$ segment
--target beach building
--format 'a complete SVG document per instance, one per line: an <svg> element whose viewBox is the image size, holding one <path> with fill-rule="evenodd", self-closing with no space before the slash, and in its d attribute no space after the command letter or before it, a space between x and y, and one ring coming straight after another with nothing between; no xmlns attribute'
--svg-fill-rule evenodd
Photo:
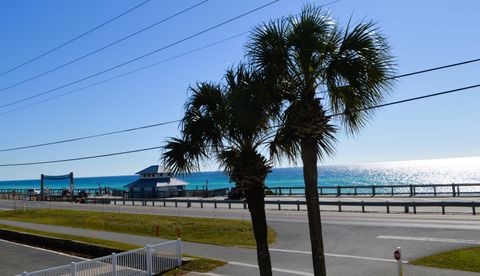
<svg viewBox="0 0 480 276"><path fill-rule="evenodd" d="M187 182L186 182L174 177L172 173L166 170L161 166L154 165L135 173L139 175L139 179L127 185L126 186L129 192L129 197L134 198L162 198L176 196L180 196L185 189Z"/></svg>

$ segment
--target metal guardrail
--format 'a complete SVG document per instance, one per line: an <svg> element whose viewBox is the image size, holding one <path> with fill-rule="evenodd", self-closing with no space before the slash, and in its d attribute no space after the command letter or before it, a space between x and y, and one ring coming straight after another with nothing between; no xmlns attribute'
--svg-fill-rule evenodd
<svg viewBox="0 0 480 276"><path fill-rule="evenodd" d="M182 264L181 255L182 257L181 240L177 240L151 246L149 245L143 248L133 250L89 260L78 262L73 262L67 265L45 269L33 272L23 272L20 276L73 276L108 275L116 276L129 275L145 275L149 276L158 274L169 270Z"/></svg>
<svg viewBox="0 0 480 276"><path fill-rule="evenodd" d="M342 212L342 207L351 206L361 207L362 214L366 212L366 207L385 207L386 213L390 213L390 207L402 207L405 213L412 211L415 215L417 212L417 207L440 207L442 214L446 214L446 207L456 207L471 208L473 215L476 215L476 208L480 206L480 202L474 201L470 202L462 201L423 201L419 202L415 201L392 202L386 201L319 201L320 206L336 206L339 212ZM100 204L152 206L160 206L167 207L167 203L171 204L175 207L182 205L189 208L195 205L203 209L206 204L212 205L215 210L220 206L228 206L228 209L232 209L232 205L240 206L244 209L248 208L247 202L242 200L225 200L203 199L147 199L139 198L135 199L129 198L111 199L99 201L92 199L88 199L86 203ZM265 206L275 206L278 210L282 210L282 205L295 206L296 210L300 211L302 206L306 206L306 200L265 200Z"/></svg>

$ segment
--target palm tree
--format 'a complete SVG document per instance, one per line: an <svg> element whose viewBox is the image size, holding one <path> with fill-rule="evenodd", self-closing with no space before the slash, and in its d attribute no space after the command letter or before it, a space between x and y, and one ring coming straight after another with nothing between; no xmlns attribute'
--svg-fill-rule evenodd
<svg viewBox="0 0 480 276"><path fill-rule="evenodd" d="M235 184L244 194L251 216L253 231L257 246L257 258L261 275L272 275L270 258L268 246L264 199L265 195L265 179L271 168L271 162L260 153L264 148L271 137L271 115L276 113L274 109L277 105L273 104L271 97L263 90L264 82L262 78L241 64L235 69L228 70L225 76L225 85L205 82L199 83L190 89L192 94L185 106L186 111L181 124L182 138L168 138L163 156L164 164L174 172L184 172L188 173L200 170L200 165L205 161L211 159L217 161Z"/></svg>
<svg viewBox="0 0 480 276"><path fill-rule="evenodd" d="M372 115L366 108L379 104L391 88L394 64L388 43L378 27L372 22L361 22L352 28L349 23L343 30L328 13L322 11L320 7L306 5L298 16L291 16L262 24L253 30L247 49L247 56L254 67L265 75L268 90L275 93L275 98L282 98L284 103L279 116L280 125L271 146L271 152L279 158L284 155L293 161L302 158L313 262L315 275L326 275L318 193L317 170L317 162L326 154L332 154L337 130L342 125L349 133L356 133Z"/></svg>

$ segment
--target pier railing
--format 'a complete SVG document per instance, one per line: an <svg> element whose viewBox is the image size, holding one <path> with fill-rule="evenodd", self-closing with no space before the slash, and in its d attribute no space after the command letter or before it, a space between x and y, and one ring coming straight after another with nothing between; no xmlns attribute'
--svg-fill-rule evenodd
<svg viewBox="0 0 480 276"><path fill-rule="evenodd" d="M379 196L389 196L393 197L398 196L402 197L429 196L443 196L450 197L473 196L480 196L480 183L453 183L451 184L437 184L383 185L355 185L319 186L318 191L320 196L332 196L336 197L347 196L368 196L372 197ZM267 195L278 196L303 196L305 193L305 186L291 187L286 186L280 187L269 187L267 191ZM0 198L6 199L15 197L22 198L26 196L36 199L41 196L37 194L32 194L31 189L4 189L0 189ZM196 196L207 197L228 195L228 188L223 189L209 190L185 190L183 196ZM44 197L49 197L54 200L66 200L61 197L65 189L49 189L48 193L44 191ZM81 191L85 191L93 195L98 192L98 189L74 189L74 196L78 195ZM122 196L127 196L128 192L123 190Z"/></svg>
<svg viewBox="0 0 480 276"><path fill-rule="evenodd" d="M480 183L453 183L451 184L431 184L387 185L355 185L319 186L318 191L320 196L395 196L406 196L410 197L417 196L451 196L451 197L480 195ZM282 196L291 195L305 195L305 187L301 186L297 187L288 187L269 187L272 195Z"/></svg>

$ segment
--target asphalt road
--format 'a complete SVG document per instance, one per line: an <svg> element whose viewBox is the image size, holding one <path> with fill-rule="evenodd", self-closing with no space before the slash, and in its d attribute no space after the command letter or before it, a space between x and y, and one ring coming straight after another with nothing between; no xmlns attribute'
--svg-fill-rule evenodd
<svg viewBox="0 0 480 276"><path fill-rule="evenodd" d="M25 271L34 271L67 264L73 261L78 261L82 259L45 250L0 240L0 275L17 275Z"/></svg>
<svg viewBox="0 0 480 276"><path fill-rule="evenodd" d="M480 244L479 232L480 228L480 220L477 216L467 215L388 214L323 212L322 217L328 272L329 276L340 275L395 275L396 265L393 261L393 251L398 246L402 247L403 259L408 260L446 250L471 246ZM311 275L312 267L306 211L280 211L268 210L267 214L268 224L277 231L278 241L270 247L275 275ZM249 220L248 210L238 209L214 209L97 205L84 205L64 203L35 203L28 207L45 208L67 208L91 210L203 217L231 218ZM192 243L185 243L185 251L190 254L226 260L230 264L213 272L222 275L253 275L257 274L255 250L230 248ZM145 237L134 237L129 235L38 225L43 230L69 233L122 241L128 240L140 244L155 243L162 240ZM478 275L458 272L425 269L407 265L405 275ZM11 208L12 202L0 201L0 208Z"/></svg>

